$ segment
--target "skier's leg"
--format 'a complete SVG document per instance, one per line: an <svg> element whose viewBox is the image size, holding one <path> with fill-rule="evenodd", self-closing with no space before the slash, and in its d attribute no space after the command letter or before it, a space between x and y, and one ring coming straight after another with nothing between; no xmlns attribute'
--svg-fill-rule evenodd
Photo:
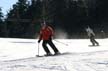
<svg viewBox="0 0 108 71"><path fill-rule="evenodd" d="M92 44L95 45L95 44L98 45L100 44L95 40L94 36L92 36L91 39Z"/></svg>
<svg viewBox="0 0 108 71"><path fill-rule="evenodd" d="M47 46L48 41L44 40L43 41L42 45L44 49L47 54L50 54L50 52Z"/></svg>
<svg viewBox="0 0 108 71"><path fill-rule="evenodd" d="M99 44L94 38L93 40L95 44L96 42L96 45L100 45Z"/></svg>
<svg viewBox="0 0 108 71"><path fill-rule="evenodd" d="M53 43L52 40L49 40L48 43L54 51L56 55L57 54L60 53L56 47Z"/></svg>
<svg viewBox="0 0 108 71"><path fill-rule="evenodd" d="M90 40L93 46L95 46L95 43L93 37L90 37Z"/></svg>

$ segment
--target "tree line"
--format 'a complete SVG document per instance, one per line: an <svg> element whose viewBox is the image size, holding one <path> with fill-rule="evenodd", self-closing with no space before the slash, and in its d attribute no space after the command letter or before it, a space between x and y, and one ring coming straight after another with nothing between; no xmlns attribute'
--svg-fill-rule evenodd
<svg viewBox="0 0 108 71"><path fill-rule="evenodd" d="M107 30L108 22L108 11L107 6L108 1L106 0L33 0L29 1L25 0L18 0L7 13L5 18L2 17L4 17L2 12L2 8L0 8L0 37L7 37L24 38L34 38L38 36L40 28L40 23L43 22L44 19L47 23L48 24L52 26L56 29L65 31L67 34L68 35L67 38L85 38L86 36L85 28L88 26L90 26L96 33L98 38L99 37L107 37L108 29Z"/></svg>

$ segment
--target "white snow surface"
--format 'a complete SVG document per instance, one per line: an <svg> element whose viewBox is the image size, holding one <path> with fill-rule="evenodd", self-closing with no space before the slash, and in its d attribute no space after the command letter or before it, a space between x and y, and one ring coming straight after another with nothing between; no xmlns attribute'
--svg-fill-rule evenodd
<svg viewBox="0 0 108 71"><path fill-rule="evenodd" d="M44 55L45 53L41 45L43 43L41 42L38 46L37 39L26 39L8 38L0 38L0 71L108 71L108 43L107 45L108 39L96 39L100 44L100 46L88 46L91 45L89 39L54 39L53 41L56 46L60 51L61 53L65 53L67 54L55 56L43 57L36 57L36 56L38 53L38 48L39 46L39 55ZM48 46L52 53L54 53L52 49Z"/></svg>

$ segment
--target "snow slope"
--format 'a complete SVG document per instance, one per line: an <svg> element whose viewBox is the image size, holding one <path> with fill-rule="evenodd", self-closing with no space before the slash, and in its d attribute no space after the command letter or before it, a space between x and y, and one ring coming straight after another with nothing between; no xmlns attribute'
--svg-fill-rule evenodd
<svg viewBox="0 0 108 71"><path fill-rule="evenodd" d="M57 41L54 41L54 42L60 51L62 53L66 53L66 54L58 56L48 57L35 57L35 55L37 55L38 44L36 39L20 39L4 38L0 38L0 71L108 71L108 43L107 45L108 39L97 39L97 40L100 44L100 46L93 47L87 46L91 44L89 41L89 39L54 39L57 40ZM42 48L40 43L39 47L40 49L39 55L41 55L45 54L45 53ZM52 49L51 52L53 53ZM58 41L59 41L60 42L56 42ZM66 45L67 44L69 45Z"/></svg>

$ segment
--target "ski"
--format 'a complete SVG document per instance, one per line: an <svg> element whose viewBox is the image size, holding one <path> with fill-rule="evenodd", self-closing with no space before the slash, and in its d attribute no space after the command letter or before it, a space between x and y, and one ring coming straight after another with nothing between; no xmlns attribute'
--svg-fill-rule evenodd
<svg viewBox="0 0 108 71"><path fill-rule="evenodd" d="M62 53L55 55L54 54L52 55L47 56L43 55L36 55L36 57L49 57L53 56L51 57L56 56L67 55L71 53L65 52L67 53Z"/></svg>
<svg viewBox="0 0 108 71"><path fill-rule="evenodd" d="M99 47L101 45L87 45L90 47Z"/></svg>

